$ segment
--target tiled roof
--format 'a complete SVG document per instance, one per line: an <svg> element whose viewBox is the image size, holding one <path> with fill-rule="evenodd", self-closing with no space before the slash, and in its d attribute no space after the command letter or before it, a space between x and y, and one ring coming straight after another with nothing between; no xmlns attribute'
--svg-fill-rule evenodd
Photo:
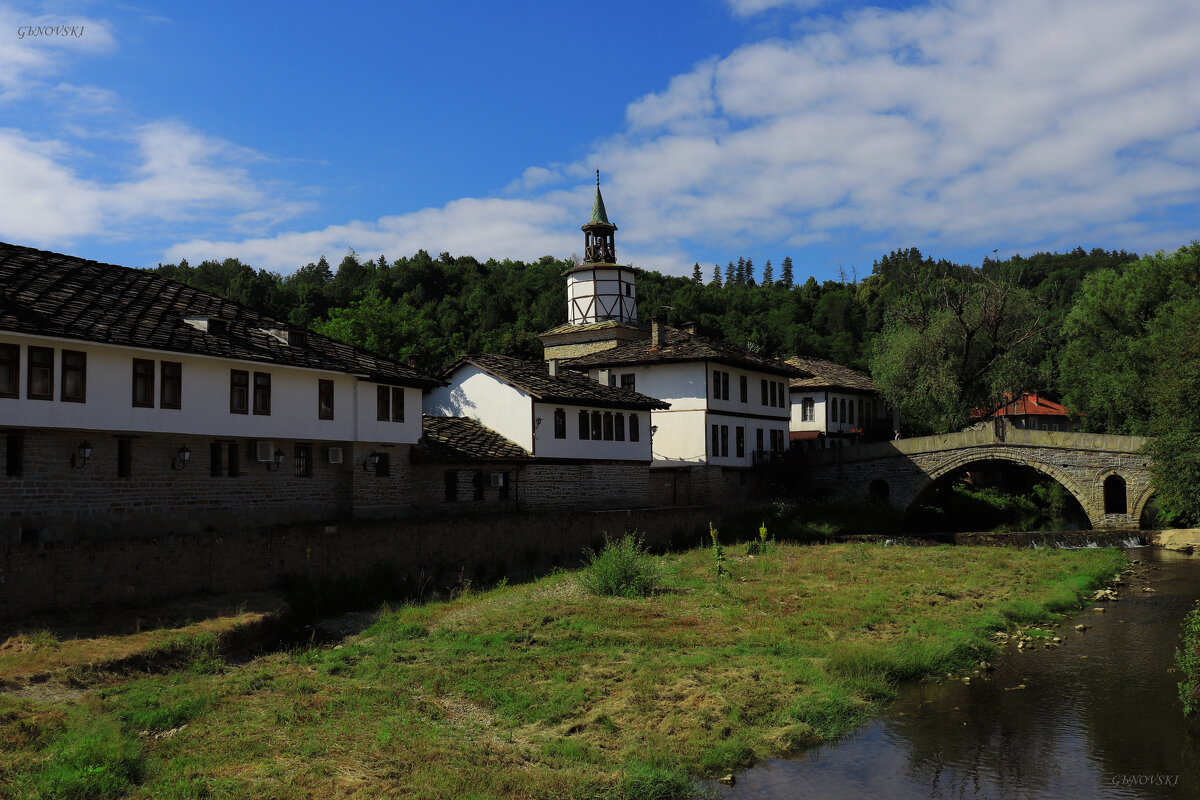
<svg viewBox="0 0 1200 800"><path fill-rule="evenodd" d="M588 377L586 373L560 367L557 377L550 377L546 361L526 361L507 356L490 354L466 356L448 368L444 374L447 378L466 364L471 364L525 391L540 401L635 409L668 409L669 403L629 390L604 385Z"/></svg>
<svg viewBox="0 0 1200 800"><path fill-rule="evenodd" d="M423 419L423 430L421 438L412 450L414 460L445 462L486 459L491 460L531 460L532 456L520 446L496 432L469 418L461 417L442 417L425 415Z"/></svg>
<svg viewBox="0 0 1200 800"><path fill-rule="evenodd" d="M1033 393L1025 393L995 412L995 416L1022 416L1026 415L1057 416L1066 417L1070 415L1070 411L1060 404ZM979 415L973 412L972 416L992 416L989 412L980 409Z"/></svg>
<svg viewBox="0 0 1200 800"><path fill-rule="evenodd" d="M650 338L623 344L613 348L571 359L567 363L570 367L583 369L608 366L700 361L711 361L766 372L790 376L803 376L805 372L782 361L759 356L729 344L663 325L661 346L654 347Z"/></svg>
<svg viewBox="0 0 1200 800"><path fill-rule="evenodd" d="M561 334L565 334L591 332L612 329L625 329L648 335L650 327L646 325L623 322L615 320L605 320L597 322L576 324L568 322L555 327L539 334L539 338Z"/></svg>
<svg viewBox="0 0 1200 800"><path fill-rule="evenodd" d="M0 242L0 330L116 345L349 373L380 382L422 387L440 385L435 379L389 359L308 331L303 344L289 345L267 331L297 329L232 302L153 273ZM228 325L225 333L209 333L184 321L184 317L224 319Z"/></svg>
<svg viewBox="0 0 1200 800"><path fill-rule="evenodd" d="M795 378L790 381L791 388L836 388L875 393L879 390L868 375L828 360L802 357L791 357L786 362L812 375L807 378Z"/></svg>

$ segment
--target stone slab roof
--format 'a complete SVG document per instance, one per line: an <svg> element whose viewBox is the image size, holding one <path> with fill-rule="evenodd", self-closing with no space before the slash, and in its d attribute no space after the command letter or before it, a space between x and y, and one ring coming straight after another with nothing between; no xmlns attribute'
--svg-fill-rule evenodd
<svg viewBox="0 0 1200 800"><path fill-rule="evenodd" d="M660 347L654 347L650 338L623 344L613 348L571 359L565 363L572 368L585 369L596 367L701 361L708 361L791 377L802 377L806 372L780 360L763 357L729 344L671 327L663 325Z"/></svg>
<svg viewBox="0 0 1200 800"><path fill-rule="evenodd" d="M812 377L802 378L795 378L790 381L790 387L803 389L808 388L831 388L873 393L877 393L878 389L869 376L863 373L828 360L802 357L787 358L787 363L807 372Z"/></svg>
<svg viewBox="0 0 1200 800"><path fill-rule="evenodd" d="M17 245L0 243L0 330L122 346L354 374L375 382L422 387L440 386L437 380L383 356L306 331L302 343L289 344L270 332L299 330L241 305L147 271L112 265ZM217 318L225 321L225 332L208 332L186 322L184 318Z"/></svg>
<svg viewBox="0 0 1200 800"><path fill-rule="evenodd" d="M565 334L586 333L607 330L621 330L648 336L650 329L649 325L635 324L613 320L605 320L597 322L577 324L568 322L550 329L540 334L539 338Z"/></svg>
<svg viewBox="0 0 1200 800"><path fill-rule="evenodd" d="M525 461L533 459L532 455L517 444L491 429L472 419L463 417L442 417L425 415L422 419L422 436L412 450L414 461L435 462L455 462L479 460Z"/></svg>
<svg viewBox="0 0 1200 800"><path fill-rule="evenodd" d="M602 384L590 378L586 373L561 367L556 377L550 376L547 363L543 361L527 361L507 356L490 354L466 356L447 369L443 376L447 379L464 365L471 364L545 402L645 410L669 408L669 404L661 400L628 390Z"/></svg>

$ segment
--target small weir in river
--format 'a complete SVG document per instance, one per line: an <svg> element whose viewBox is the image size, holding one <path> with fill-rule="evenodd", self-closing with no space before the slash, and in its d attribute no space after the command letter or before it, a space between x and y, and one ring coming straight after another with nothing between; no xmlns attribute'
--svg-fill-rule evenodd
<svg viewBox="0 0 1200 800"><path fill-rule="evenodd" d="M815 800L877 798L917 799L922 798L1053 800L1127 798L1200 798L1200 725L1183 718L1176 688L1179 677L1173 663L1183 617L1200 596L1200 558L1148 547L1128 551L1139 561L1115 603L1090 602L1082 612L1059 621L1053 631L1063 642L1056 648L1019 649L1012 643L1003 646L992 671L969 675L969 683L959 679L928 681L905 689L890 710L841 741L807 750L785 759L771 759L738 775L734 787L712 785L722 800ZM1025 546L1054 547L1115 546L1104 531L1085 531L1062 534L978 534L982 537L1031 537ZM1127 531L1116 533L1131 544L1139 540Z"/></svg>

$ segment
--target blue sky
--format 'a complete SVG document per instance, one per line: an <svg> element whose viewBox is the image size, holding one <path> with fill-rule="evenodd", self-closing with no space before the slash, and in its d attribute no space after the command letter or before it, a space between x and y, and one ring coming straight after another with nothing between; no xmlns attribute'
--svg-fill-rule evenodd
<svg viewBox="0 0 1200 800"><path fill-rule="evenodd" d="M231 256L284 274L324 254L334 263L351 247L365 257L410 255L418 249L499 259L580 254L596 167L600 170L621 261L678 274L749 255L758 265L792 255L799 276L836 277L840 269L866 274L877 256L900 246L975 264L995 248L1002 255L1074 248L1172 249L1200 236L1200 4L1163 0L944 0L934 3L823 3L818 0L696 0L686 3L475 2L207 4L6 3L0 0L0 239L133 266ZM44 26L74 26L75 33L45 35Z"/></svg>

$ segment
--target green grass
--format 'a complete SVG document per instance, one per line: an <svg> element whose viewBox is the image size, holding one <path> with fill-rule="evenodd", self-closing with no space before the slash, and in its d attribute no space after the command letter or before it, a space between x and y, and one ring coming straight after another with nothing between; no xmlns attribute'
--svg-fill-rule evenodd
<svg viewBox="0 0 1200 800"><path fill-rule="evenodd" d="M1124 556L1108 550L1059 551L953 547L901 548L870 544L803 546L774 542L763 556L728 555L729 577L714 576L712 548L646 560L659 574L651 596L596 595L582 588L580 573L561 573L533 582L385 612L373 626L344 644L273 654L234 668L208 643L172 644L181 655L166 674L126 679L74 701L88 713L63 713L51 702L0 704L0 733L7 747L0 768L0 796L353 798L383 794L419 798L681 798L695 796L697 776L718 776L758 759L846 734L889 702L902 682L967 668L993 653L992 632L1011 625L1027 625L1078 602L1078 594L1116 571Z"/></svg>

